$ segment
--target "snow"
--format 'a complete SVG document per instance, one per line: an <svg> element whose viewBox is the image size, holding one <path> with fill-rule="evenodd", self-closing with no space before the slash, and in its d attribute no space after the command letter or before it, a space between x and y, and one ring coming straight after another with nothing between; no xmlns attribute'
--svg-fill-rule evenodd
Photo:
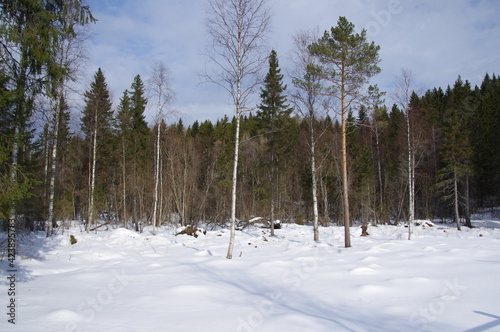
<svg viewBox="0 0 500 332"><path fill-rule="evenodd" d="M29 243L18 254L16 261L16 325L9 324L5 312L0 320L0 331L273 331L486 331L500 331L500 221L491 218L472 222L477 228L458 231L451 225L419 223L411 241L407 241L407 228L400 226L369 227L370 236L362 238L360 226L351 228L353 248L343 248L343 227L320 228L320 242L313 242L313 227L283 223L275 237L270 237L269 230L250 226L237 233L233 259L226 260L229 231L221 229L199 233L197 238L185 235L174 236L178 229L164 227L154 236L148 227L142 234L122 228L96 231L88 234L75 228L48 239L42 233L23 241ZM0 305L6 313L8 284L6 259L0 262ZM79 242L71 246L68 238L73 234Z"/></svg>

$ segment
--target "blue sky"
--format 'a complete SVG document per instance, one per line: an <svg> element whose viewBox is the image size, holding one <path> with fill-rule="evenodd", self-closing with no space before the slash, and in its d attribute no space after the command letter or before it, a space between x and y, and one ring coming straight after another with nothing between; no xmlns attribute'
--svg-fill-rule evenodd
<svg viewBox="0 0 500 332"><path fill-rule="evenodd" d="M277 51L281 68L285 74L290 65L289 58L292 46L292 36L301 30L309 30L317 28L321 31L334 27L339 16L344 16L356 25L356 30L366 29L370 40L381 46L380 56L382 72L370 81L389 93L396 77L404 67L414 73L416 88L424 90L453 84L459 75L473 84L479 84L486 73L500 73L500 1L491 0L269 0L273 13L272 31L269 36L269 46ZM176 93L176 100L173 107L186 124L207 119L214 121L226 114L231 117L234 113L227 93L214 85L202 84L198 74L204 71L208 59L203 55L210 39L204 26L205 12L205 0L87 0L98 22L91 27L93 37L88 44L89 63L86 68L85 84L89 84L98 66L103 70L116 105L124 90L129 88L135 75L139 74L145 82L150 75L153 61L162 61L170 69L172 76L172 87ZM153 118L155 111L152 107L147 110L149 121Z"/></svg>

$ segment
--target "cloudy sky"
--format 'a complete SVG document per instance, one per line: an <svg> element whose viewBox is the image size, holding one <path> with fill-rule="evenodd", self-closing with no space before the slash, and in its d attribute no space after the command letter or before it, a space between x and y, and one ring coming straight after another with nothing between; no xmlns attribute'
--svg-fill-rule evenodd
<svg viewBox="0 0 500 332"><path fill-rule="evenodd" d="M339 16L344 16L356 25L356 30L366 29L369 39L381 46L380 56L382 72L371 80L383 90L390 92L395 78L404 67L414 73L416 88L425 89L453 84L459 75L473 84L479 84L486 73L500 74L500 0L268 0L273 14L272 30L269 36L269 46L277 51L281 68L286 72L292 47L292 36L299 31L318 28L321 32L336 25ZM232 116L234 112L226 92L216 86L200 82L199 73L204 71L208 59L203 55L209 40L204 23L206 0L87 0L98 22L91 27L93 37L89 42L88 53L90 60L86 70L86 78L89 84L97 68L102 68L116 104L125 89L129 88L134 77L139 73L145 82L150 75L152 64L156 61L161 61L171 70L172 86L177 96L173 106L187 124L208 119L213 121L226 115ZM154 111L151 107L148 111L148 119L152 119Z"/></svg>

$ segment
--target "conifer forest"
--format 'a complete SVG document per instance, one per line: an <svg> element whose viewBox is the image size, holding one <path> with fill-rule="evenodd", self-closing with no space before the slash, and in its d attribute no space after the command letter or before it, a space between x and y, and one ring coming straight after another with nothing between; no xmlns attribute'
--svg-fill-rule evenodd
<svg viewBox="0 0 500 332"><path fill-rule="evenodd" d="M169 83L168 63L157 63L153 77L135 76L128 89L120 93L119 103L113 103L104 68L97 70L85 90L75 93L71 88L83 58L86 27L96 20L83 0L48 1L36 0L0 1L0 220L5 231L9 220L15 219L18 229L46 231L48 236L57 233L69 220L79 220L87 231L109 222L139 231L145 226L160 226L165 224L229 226L234 195L236 224L241 227L257 216L274 223L318 224L324 227L352 222L363 224L398 224L418 219L441 220L464 227L471 226L471 215L475 212L498 207L500 202L500 78L494 72L486 73L480 85L473 85L458 73L455 81L446 86L428 86L426 91L414 91L411 80L416 74L402 69L393 91L382 91L369 80L381 71L377 41L368 40L365 32L341 16L322 36L297 36L293 68L282 68L280 60L290 56L272 51L251 58L252 74L259 72L256 83L242 91L242 101L234 97L236 112L217 119L184 123L181 117L168 116L174 108L175 84ZM208 33L215 39L214 25L218 17L212 14L213 20L208 22ZM158 116L152 121L146 122L146 107ZM217 76L207 74L207 79L223 85ZM211 1L213 13L218 14L217 1ZM75 95L80 99L78 108L73 107ZM357 43L355 50L343 46Z"/></svg>
<svg viewBox="0 0 500 332"><path fill-rule="evenodd" d="M495 0L369 0L0 0L0 308L0 331L188 331L326 331L491 331L499 329L500 151L499 1Z"/></svg>

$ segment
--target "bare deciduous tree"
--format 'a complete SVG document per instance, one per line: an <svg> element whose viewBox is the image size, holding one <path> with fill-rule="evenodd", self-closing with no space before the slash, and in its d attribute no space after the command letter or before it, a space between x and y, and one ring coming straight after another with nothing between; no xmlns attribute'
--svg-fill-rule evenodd
<svg viewBox="0 0 500 332"><path fill-rule="evenodd" d="M156 228L159 224L160 215L159 213L160 201L159 203L160 191L161 150L161 134L162 122L167 114L169 105L171 104L174 98L174 93L170 85L171 76L170 72L163 62L159 61L153 64L152 75L148 82L152 93L152 97L157 99L156 110L157 114L156 119L157 129L155 159L155 175L153 213L152 219L153 229L153 233L156 234Z"/></svg>
<svg viewBox="0 0 500 332"><path fill-rule="evenodd" d="M413 233L414 216L415 186L415 152L414 143L411 135L410 106L411 96L413 92L414 76L410 70L406 69L402 69L400 75L396 79L395 89L393 97L396 102L397 102L404 112L406 116L406 121L407 129L406 127L407 149L407 168L409 201L408 208L408 240L410 240Z"/></svg>
<svg viewBox="0 0 500 332"><path fill-rule="evenodd" d="M309 126L310 136L310 155L312 184L314 241L319 241L319 234L318 225L319 225L317 172L316 153L316 138L315 125L318 109L318 103L321 99L320 88L321 77L313 72L308 71L308 66L315 63L315 59L308 50L309 45L318 40L319 32L304 32L297 33L294 37L294 47L292 60L296 68L292 75L295 88L292 94L292 99L296 111L300 113L306 120Z"/></svg>
<svg viewBox="0 0 500 332"><path fill-rule="evenodd" d="M206 27L213 40L207 56L217 69L213 72L205 74L207 80L218 85L227 91L231 97L235 107L236 121L235 148L232 187L231 224L230 241L227 256L231 260L234 243L236 216L236 199L237 177L240 134L240 120L242 112L248 109L248 101L259 81L258 74L267 58L267 53L264 48L266 35L270 27L271 15L267 5L267 0L208 0Z"/></svg>

